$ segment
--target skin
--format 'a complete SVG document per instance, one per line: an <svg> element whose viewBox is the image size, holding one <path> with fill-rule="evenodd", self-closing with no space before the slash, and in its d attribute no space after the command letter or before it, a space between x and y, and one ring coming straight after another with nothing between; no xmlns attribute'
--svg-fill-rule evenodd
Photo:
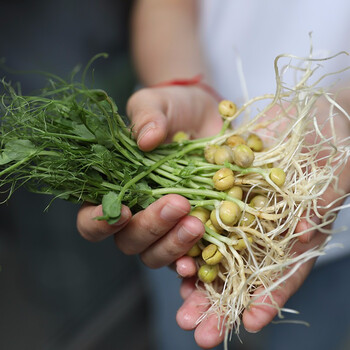
<svg viewBox="0 0 350 350"><path fill-rule="evenodd" d="M139 254L143 262L152 269L170 264L183 279L180 293L184 301L176 316L179 326L185 330L194 330L194 337L199 346L208 350L224 340L217 330L217 320L214 315L197 324L197 319L206 309L206 296L194 288L196 267L193 259L184 255L202 236L204 232L203 225L199 219L189 216L190 207L187 199L177 195L167 195L157 201L144 210L133 216L127 207L123 207L121 219L113 226L92 219L101 214L101 206L84 205L77 216L77 226L82 236L91 241L99 241L113 235L117 246L124 254ZM142 83L146 86L173 79L188 78L207 71L196 33L196 0L138 0L136 4L132 21L132 47L136 69ZM131 120L135 138L141 150L150 151L162 143L170 141L175 132L182 130L187 132L194 138L216 134L220 129L222 123L217 111L217 101L210 94L195 86L169 86L169 87L141 89L128 100L127 113ZM259 305L243 311L243 325L250 332L258 331L271 322L277 312L274 308ZM287 281L284 286L272 294L280 307L298 290L312 268L314 261L309 261L303 265ZM300 237L294 248L296 252L300 253L321 243L325 237L319 232L312 231ZM340 179L340 185L347 193L349 189L346 179L349 175L348 166ZM325 203L330 203L338 195L329 190L324 196ZM302 221L298 224L297 233L310 226L309 222ZM349 136L348 127L343 125L338 130ZM205 74L206 80L210 83L209 74ZM343 101L350 101L345 94Z"/></svg>

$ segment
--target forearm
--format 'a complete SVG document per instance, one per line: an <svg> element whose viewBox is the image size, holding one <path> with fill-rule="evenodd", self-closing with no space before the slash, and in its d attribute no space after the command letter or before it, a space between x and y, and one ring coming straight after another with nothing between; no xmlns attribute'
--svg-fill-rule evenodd
<svg viewBox="0 0 350 350"><path fill-rule="evenodd" d="M201 53L200 42L197 29L197 8L196 0L138 0L135 5L133 13L131 26L132 32L131 41L134 63L141 83L147 86L160 82L172 79L187 78L193 77L194 75L206 73L205 62Z"/></svg>

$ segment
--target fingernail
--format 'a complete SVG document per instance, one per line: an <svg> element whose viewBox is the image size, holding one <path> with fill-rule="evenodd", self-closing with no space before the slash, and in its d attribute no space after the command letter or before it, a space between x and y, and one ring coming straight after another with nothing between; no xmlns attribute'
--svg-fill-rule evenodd
<svg viewBox="0 0 350 350"><path fill-rule="evenodd" d="M163 220L170 221L174 221L178 219L187 214L187 212L180 209L168 203L162 208L160 212L160 216Z"/></svg>
<svg viewBox="0 0 350 350"><path fill-rule="evenodd" d="M253 334L257 333L261 331L261 329L257 330L248 330L246 327L245 330L249 333Z"/></svg>
<svg viewBox="0 0 350 350"><path fill-rule="evenodd" d="M155 122L150 122L144 126L143 127L140 131L138 135L137 141L138 145L142 139L143 138L152 130L156 128L157 126Z"/></svg>
<svg viewBox="0 0 350 350"><path fill-rule="evenodd" d="M198 237L198 235L192 232L183 226L181 226L178 231L177 233L179 241L184 243L188 243L194 240Z"/></svg>
<svg viewBox="0 0 350 350"><path fill-rule="evenodd" d="M316 233L316 228L315 230L307 232L305 235L305 243L309 243L312 240ZM309 223L308 222L308 226L311 228L316 226L320 224L321 223L321 219L315 215L311 217L311 221L314 222L314 225L313 225Z"/></svg>

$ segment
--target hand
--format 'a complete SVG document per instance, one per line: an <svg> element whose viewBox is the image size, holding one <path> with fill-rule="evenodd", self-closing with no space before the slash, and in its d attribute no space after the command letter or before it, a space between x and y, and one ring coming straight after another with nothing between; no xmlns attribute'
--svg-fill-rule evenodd
<svg viewBox="0 0 350 350"><path fill-rule="evenodd" d="M186 330L194 330L194 335L197 343L201 348L209 349L219 344L223 341L224 335L220 333L217 327L218 321L216 316L212 315L197 324L197 320L207 309L208 301L204 293L198 290L195 285L196 280L194 277L195 266L192 261L186 258L178 259L176 264L177 270L182 276L187 277L183 281L180 292L184 302L177 314L177 321L180 327ZM272 292L272 296L279 307L283 307L289 298L300 288L310 272L316 259L305 262L292 276L290 276L282 287ZM242 317L242 321L245 328L250 332L257 332L271 322L277 313L276 308L263 305L253 305L244 311ZM293 252L299 255L306 251L323 244L327 236L316 230L312 230L300 236L298 241L293 248ZM340 196L330 186L319 201L319 204L325 207ZM348 120L339 118L336 126L337 134L341 139L349 136ZM339 178L339 186L345 193L349 193L350 185L348 181L350 170L348 164ZM307 220L302 220L297 224L296 233L304 231L312 227ZM319 117L328 116L328 112L323 112L329 106L322 101L318 102ZM320 210L321 216L326 213L326 208ZM342 204L341 200L328 209ZM263 297L258 297L256 303L262 302ZM254 294L259 295L262 291L261 287ZM317 216L312 217L317 223ZM264 299L265 304L271 301Z"/></svg>
<svg viewBox="0 0 350 350"><path fill-rule="evenodd" d="M143 262L151 268L156 268L170 264L185 254L202 236L204 232L203 224L195 217L188 216L191 206L186 198L173 194L165 196L153 203L147 208L132 216L129 208L123 206L120 219L117 223L110 225L102 221L93 220L94 217L102 215L102 207L85 203L78 214L77 225L79 231L83 237L90 241L99 241L114 234L115 242L119 249L126 254L139 254ZM195 86L172 86L160 88L143 89L135 93L128 101L127 112L131 119L134 135L140 149L144 151L150 151L161 143L170 141L174 133L181 130L187 132L194 138L215 134L221 129L221 119L217 111L217 103L213 97L206 92Z"/></svg>

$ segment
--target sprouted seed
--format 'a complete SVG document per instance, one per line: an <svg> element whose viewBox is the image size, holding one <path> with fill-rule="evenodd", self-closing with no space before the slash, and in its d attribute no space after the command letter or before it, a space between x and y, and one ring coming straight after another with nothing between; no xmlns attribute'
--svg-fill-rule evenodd
<svg viewBox="0 0 350 350"><path fill-rule="evenodd" d="M349 138L339 139L335 127L337 117L349 121L349 116L332 95L321 83L329 73L314 79L319 72L318 59L310 58L281 55L275 59L276 92L253 98L240 107L229 101L222 102L218 108L224 119L222 130L218 135L202 139L190 140L182 134L171 143L162 145L151 152L140 152L132 134L132 130L118 113L116 105L108 94L101 90L87 88L84 84L86 69L81 83L50 76L48 85L38 94L24 97L9 83L2 79L3 91L0 107L1 114L0 187L10 197L17 188L23 185L33 192L50 194L57 198L78 202L102 203L103 215L97 219L113 223L119 220L122 202L137 212L165 194L174 193L186 196L192 205L192 214L205 224L205 233L201 241L188 252L198 263L198 288L206 292L209 307L198 322L215 312L227 340L231 332L239 332L242 312L255 301L254 292L263 286L261 294L272 298L271 292L277 288L305 262L324 253L324 244L297 256L291 252L296 239L305 232L295 233L296 224L304 217L320 232L330 233L324 228L334 220L334 210L340 210L342 206L322 214L327 209L318 199L330 187L339 193L339 201L347 196L338 192L337 180L349 157ZM257 109L249 121L234 127L232 121L265 100L265 107ZM319 119L314 104L323 97L331 105L326 119ZM296 82L292 87L283 80L286 67L279 68L284 56L288 59L288 71L295 71ZM314 223L309 217L313 211L320 220L320 224ZM329 125L331 138L323 133L325 123ZM217 160L216 153L223 149L224 156ZM277 310L281 312L276 303L271 303ZM278 110L277 114L271 115L271 110Z"/></svg>

